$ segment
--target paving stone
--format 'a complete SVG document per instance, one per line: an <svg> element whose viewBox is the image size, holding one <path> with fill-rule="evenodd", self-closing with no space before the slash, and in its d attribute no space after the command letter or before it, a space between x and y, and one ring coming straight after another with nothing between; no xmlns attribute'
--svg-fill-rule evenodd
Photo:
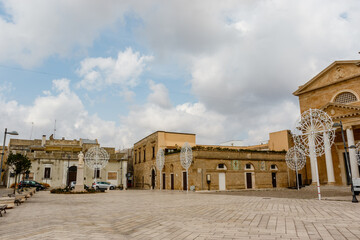
<svg viewBox="0 0 360 240"><path fill-rule="evenodd" d="M37 193L25 203L20 206L10 210L0 220L0 239L87 239L153 239L303 239L360 239L360 211L359 204L341 201L320 201L313 199L264 198L252 196L220 195L180 192L127 190L129 191L110 191L106 193L92 194L63 195L51 194L47 191Z"/></svg>

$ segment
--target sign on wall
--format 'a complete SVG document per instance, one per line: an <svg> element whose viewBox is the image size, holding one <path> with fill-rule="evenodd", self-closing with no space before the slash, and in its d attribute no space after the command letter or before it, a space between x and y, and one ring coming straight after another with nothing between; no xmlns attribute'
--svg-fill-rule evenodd
<svg viewBox="0 0 360 240"><path fill-rule="evenodd" d="M240 168L240 161L238 160L232 160L232 166L233 170L239 170Z"/></svg>

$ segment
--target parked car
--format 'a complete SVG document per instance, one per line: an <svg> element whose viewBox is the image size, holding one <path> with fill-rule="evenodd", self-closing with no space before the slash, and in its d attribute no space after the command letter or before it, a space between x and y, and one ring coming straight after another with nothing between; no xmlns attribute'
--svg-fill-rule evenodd
<svg viewBox="0 0 360 240"><path fill-rule="evenodd" d="M117 187L113 184L111 184L107 182L102 182L98 181L98 182L95 183L95 181L92 185L92 188L99 189L108 189L113 190Z"/></svg>
<svg viewBox="0 0 360 240"><path fill-rule="evenodd" d="M20 181L18 187L20 189L26 187L35 187L37 191L42 190L46 189L44 188L46 187L41 184L35 181L31 180L23 180L25 181Z"/></svg>
<svg viewBox="0 0 360 240"><path fill-rule="evenodd" d="M76 183L76 182L77 181L71 181L69 186L72 191L75 187ZM88 187L85 183L84 185L84 189L86 190L89 189L89 185Z"/></svg>

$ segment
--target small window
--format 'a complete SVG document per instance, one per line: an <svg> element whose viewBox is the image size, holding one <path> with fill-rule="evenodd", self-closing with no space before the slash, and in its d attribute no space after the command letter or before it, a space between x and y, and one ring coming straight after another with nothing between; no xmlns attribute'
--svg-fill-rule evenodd
<svg viewBox="0 0 360 240"><path fill-rule="evenodd" d="M335 99L334 102L339 103L340 103L344 104L358 101L356 97L353 93L349 92L343 92L339 94L338 94Z"/></svg>
<svg viewBox="0 0 360 240"><path fill-rule="evenodd" d="M224 169L224 164L218 164L218 168L220 169Z"/></svg>
<svg viewBox="0 0 360 240"><path fill-rule="evenodd" d="M251 164L246 164L246 167L244 168L248 169L252 169Z"/></svg>
<svg viewBox="0 0 360 240"><path fill-rule="evenodd" d="M45 167L44 174L44 178L46 179L50 179L51 169L50 167Z"/></svg>
<svg viewBox="0 0 360 240"><path fill-rule="evenodd" d="M271 170L278 170L277 166L274 164L273 163L270 167Z"/></svg>
<svg viewBox="0 0 360 240"><path fill-rule="evenodd" d="M134 157L135 157L134 162L136 165L137 161L137 154L135 150Z"/></svg>
<svg viewBox="0 0 360 240"><path fill-rule="evenodd" d="M145 163L146 159L146 150L144 150L144 156L143 160Z"/></svg>
<svg viewBox="0 0 360 240"><path fill-rule="evenodd" d="M152 149L152 158L155 158L155 146L153 146Z"/></svg>
<svg viewBox="0 0 360 240"><path fill-rule="evenodd" d="M141 153L139 149L138 155L139 157L139 161L137 162L141 163Z"/></svg>

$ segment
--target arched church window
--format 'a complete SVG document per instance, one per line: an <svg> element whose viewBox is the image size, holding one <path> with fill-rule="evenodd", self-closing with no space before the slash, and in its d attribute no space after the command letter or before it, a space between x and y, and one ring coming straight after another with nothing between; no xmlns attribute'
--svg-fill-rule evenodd
<svg viewBox="0 0 360 240"><path fill-rule="evenodd" d="M339 103L340 103L344 104L358 101L357 97L352 93L350 92L343 92L339 94L335 97L334 102Z"/></svg>

